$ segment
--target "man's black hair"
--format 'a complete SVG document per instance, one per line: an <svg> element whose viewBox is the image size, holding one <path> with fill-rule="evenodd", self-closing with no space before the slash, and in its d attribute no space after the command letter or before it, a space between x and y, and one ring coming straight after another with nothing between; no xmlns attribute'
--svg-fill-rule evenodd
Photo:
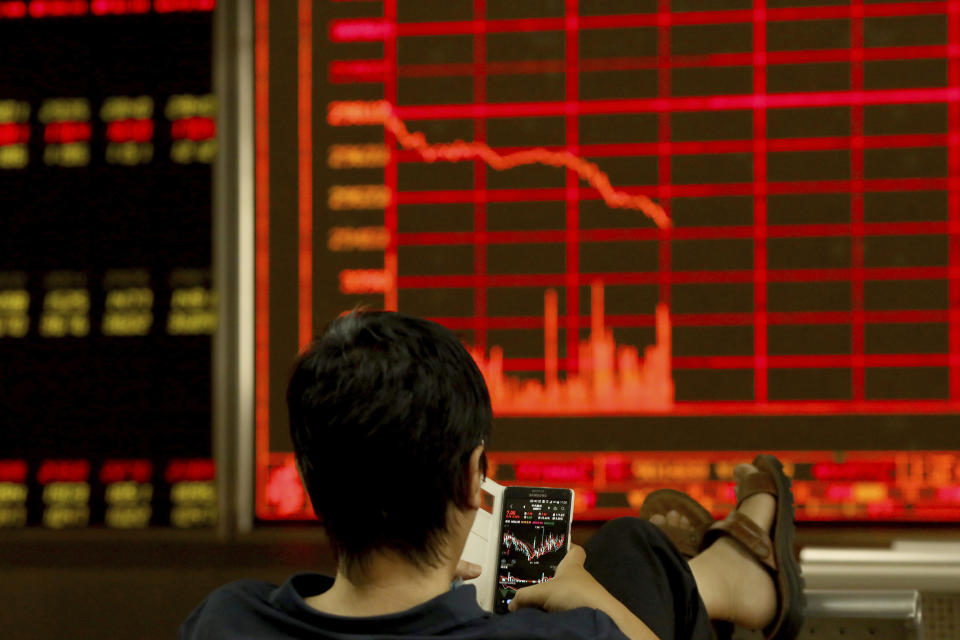
<svg viewBox="0 0 960 640"><path fill-rule="evenodd" d="M468 498L468 463L472 451L490 437L492 413L488 389L473 359L454 334L436 323L396 312L354 311L337 319L297 358L287 391L290 427L297 460L312 504L347 571L376 549L396 552L420 565L437 566L443 559L438 556L438 543L446 531L448 505L465 506ZM482 472L486 471L486 457L481 458Z"/></svg>

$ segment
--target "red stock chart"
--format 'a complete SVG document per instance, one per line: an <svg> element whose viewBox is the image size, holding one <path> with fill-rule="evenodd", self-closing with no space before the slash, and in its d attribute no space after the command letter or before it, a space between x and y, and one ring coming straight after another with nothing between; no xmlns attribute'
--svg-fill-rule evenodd
<svg viewBox="0 0 960 640"><path fill-rule="evenodd" d="M491 458L498 481L575 487L578 519L599 519L634 512L649 490L667 486L686 490L717 512L733 503L731 467L757 450L776 451L794 475L799 518L813 520L960 520L960 477L953 423L960 404L960 201L960 2L733 0L717 5L675 0L397 2L393 0L258 5L258 253L258 516L299 519L309 512L292 470L282 404L282 376L293 354L328 320L358 304L400 310L434 319L460 334L486 377L497 416Z"/></svg>

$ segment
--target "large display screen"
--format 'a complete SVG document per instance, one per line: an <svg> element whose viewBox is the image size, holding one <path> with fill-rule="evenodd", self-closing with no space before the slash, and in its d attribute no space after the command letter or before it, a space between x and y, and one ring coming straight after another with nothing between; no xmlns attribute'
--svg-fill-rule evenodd
<svg viewBox="0 0 960 640"><path fill-rule="evenodd" d="M431 318L455 330L472 350L490 386L496 419L491 456L497 481L575 487L577 519L600 519L634 512L650 489L672 487L687 491L719 514L734 504L731 469L758 449L778 453L794 476L800 520L960 521L960 458L956 453L960 376L960 2L599 0L455 0L261 3L258 9L259 194L258 281L258 511L260 518L298 518L310 513L293 470L282 399L291 357L333 316L357 306L396 309Z"/></svg>
<svg viewBox="0 0 960 640"><path fill-rule="evenodd" d="M140 528L152 525L183 527L208 526L217 518L211 454L211 335L216 323L215 295L211 288L211 162L215 154L216 104L211 94L212 0L33 0L0 2L0 528L22 526Z"/></svg>

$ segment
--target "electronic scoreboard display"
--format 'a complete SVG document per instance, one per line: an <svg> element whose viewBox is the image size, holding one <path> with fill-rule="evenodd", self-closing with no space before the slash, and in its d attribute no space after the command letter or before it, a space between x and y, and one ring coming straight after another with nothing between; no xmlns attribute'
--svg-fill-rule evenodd
<svg viewBox="0 0 960 640"><path fill-rule="evenodd" d="M217 519L211 455L211 335L216 325L215 293L211 290L211 162L215 154L216 104L212 94L212 0L0 0L0 528L24 526L138 528L154 525L179 527L210 526Z"/></svg>
<svg viewBox="0 0 960 640"><path fill-rule="evenodd" d="M395 0L259 2L257 8L257 515L265 520L309 517L290 451L283 396L290 360L329 319L360 304L426 316L460 333L485 375L496 411L491 472L499 482L576 488L578 520L633 514L649 491L668 486L688 492L718 514L733 506L732 467L760 449L777 453L794 477L799 519L818 521L960 521L960 65L960 1L900 2L861 0L537 0Z"/></svg>

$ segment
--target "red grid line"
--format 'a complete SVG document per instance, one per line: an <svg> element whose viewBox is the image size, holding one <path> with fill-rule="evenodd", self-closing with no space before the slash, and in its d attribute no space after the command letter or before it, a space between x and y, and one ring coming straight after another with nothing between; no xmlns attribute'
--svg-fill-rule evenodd
<svg viewBox="0 0 960 640"><path fill-rule="evenodd" d="M670 0L658 0L657 24L658 97L667 97L672 94L671 77L671 68L673 61L671 57ZM663 112L658 115L658 181L660 185L669 185L672 181L672 165L671 155L676 152L670 142L672 138L672 127L670 114ZM658 301L669 308L671 297L672 234L670 229L659 229L658 258L659 282ZM664 193L661 197L661 204L668 211L670 206L670 196Z"/></svg>
<svg viewBox="0 0 960 640"><path fill-rule="evenodd" d="M767 159L766 142L767 132L765 108L761 107L753 110L753 165L754 187L754 396L756 402L766 402L768 389L767 369L768 363L767 340L767 203L765 186L767 181ZM767 90L766 75L766 11L765 0L754 0L753 11L753 94L765 94Z"/></svg>
<svg viewBox="0 0 960 640"><path fill-rule="evenodd" d="M312 0L301 0L298 4L298 55L297 111L298 125L298 348L302 349L308 345L313 336L312 303L313 275L313 170L312 119L313 115L312 94Z"/></svg>
<svg viewBox="0 0 960 640"><path fill-rule="evenodd" d="M947 322L950 311L944 310L912 310L870 311L864 311L862 315L865 323L932 323ZM772 324L825 324L834 323L849 324L853 316L852 312L769 312L768 321Z"/></svg>
<svg viewBox="0 0 960 640"><path fill-rule="evenodd" d="M704 111L750 109L764 107L768 109L868 105L956 102L960 99L960 87L935 87L929 88L867 90L859 91L825 91L691 96L685 97L639 98L579 100L577 104L581 115L592 115L657 112L664 111ZM525 102L474 104L438 104L397 106L395 110L397 115L407 121L422 119L438 120L471 118L560 116L565 115L567 106L565 101L532 101Z"/></svg>
<svg viewBox="0 0 960 640"><path fill-rule="evenodd" d="M863 267L862 271L864 280L907 280L944 279L953 275L948 266L919 266L917 267ZM770 282L791 282L850 280L853 276L853 269L847 269L769 269L768 274Z"/></svg>
<svg viewBox="0 0 960 640"><path fill-rule="evenodd" d="M459 316L435 316L428 318L454 330L487 329L544 329L544 319L542 315L532 316L501 316L481 317ZM768 326L822 325L849 324L853 316L851 311L805 311L801 312L768 312ZM672 327L687 326L691 327L714 326L752 326L754 317L752 312L678 313L674 312L670 315ZM945 310L915 310L873 311L864 313L865 322L889 324L941 324L949 322L950 312ZM605 314L604 319L607 326L613 328L638 328L655 326L655 314ZM582 315L575 319L576 326L581 329L591 329L591 316Z"/></svg>
<svg viewBox="0 0 960 640"><path fill-rule="evenodd" d="M616 190L633 195L650 195L654 197L693 197L753 195L753 182L739 183L694 184L682 185L663 185L656 187L641 187L621 186ZM911 178L889 179L864 179L864 192L931 191L948 189L948 178ZM767 182L767 195L805 193L845 193L851 190L852 180L823 180L817 181ZM565 188L529 188L523 189L511 188L507 189L492 189L487 192L487 202L538 202L561 201L565 200ZM405 191L397 192L395 200L400 204L473 203L472 190ZM600 200L602 196L595 190L585 187L580 189L580 200Z"/></svg>
<svg viewBox="0 0 960 640"><path fill-rule="evenodd" d="M563 366L569 374L580 370L578 359L580 338L575 321L580 312L579 287L580 283L579 226L580 177L575 171L567 169L565 179L565 218L566 314L567 364ZM578 0L566 0L563 24L565 31L565 150L574 155L579 155L579 75L578 71L579 43Z"/></svg>
<svg viewBox="0 0 960 640"><path fill-rule="evenodd" d="M767 237L787 238L847 237L851 227L846 224L791 224L787 225L767 225ZM949 222L920 222L916 223L870 223L864 225L864 236L929 235L941 235L948 233ZM706 240L755 238L755 231L753 226L730 226L726 227L694 227L674 229L672 236L673 240ZM657 230L650 228L612 228L579 230L580 241L586 242L651 241L658 239L660 235ZM446 245L472 244L479 235L472 232L406 232L398 234L398 245L403 246ZM562 242L565 238L565 232L558 230L541 230L525 231L490 231L483 238L488 244L506 244Z"/></svg>
<svg viewBox="0 0 960 640"><path fill-rule="evenodd" d="M851 289L851 307L853 311L853 319L851 323L853 363L852 376L852 400L863 401L865 390L864 347L865 339L864 316L864 283L863 276L864 254L864 143L864 109L862 105L853 105L850 110L851 133L850 137L851 195L851 258L852 266ZM850 86L852 91L861 91L864 83L864 66L863 62L864 38L863 0L852 0L850 26Z"/></svg>
<svg viewBox="0 0 960 640"><path fill-rule="evenodd" d="M927 267L879 267L863 269L865 280L941 280L960 276L960 269L943 266ZM767 269L767 282L826 282L849 281L852 276L851 268ZM673 284L712 283L753 283L753 269L737 270L700 270L676 271L672 274ZM545 274L489 274L482 279L486 287L523 287L538 286L555 287L564 286L566 281L563 273ZM476 280L474 274L451 274L447 275L402 275L397 279L400 288L470 288ZM655 272L586 272L581 275L602 280L605 285L638 285L659 283L659 274Z"/></svg>
<svg viewBox="0 0 960 640"><path fill-rule="evenodd" d="M565 230L516 230L518 231L406 232L398 233L398 246L464 245L482 241L486 244L559 243L566 241L567 235ZM850 233L850 224L789 224L791 225L767 225L767 237L784 238L819 237L847 237ZM863 225L865 236L917 235L943 235L949 231L949 222L910 222L906 223L872 223ZM581 228L578 232L580 242L652 241L661 239L662 231L652 228L619 228L585 229ZM739 239L755 238L755 228L751 226L730 226L726 227L690 227L672 229L672 240Z"/></svg>
<svg viewBox="0 0 960 640"><path fill-rule="evenodd" d="M400 78L445 77L468 76L480 73L491 75L511 75L561 73L565 71L565 60L543 59L524 61L402 64L395 71ZM395 72L380 60L331 61L327 78L333 83L366 82L383 82L387 75ZM949 54L949 45L914 45L907 46L880 47L863 50L863 60L870 61L933 59L946 58ZM846 62L850 61L850 49L840 49L768 51L766 57L768 65ZM654 56L584 58L579 61L579 72L650 70L658 69L658 58ZM688 68L750 66L754 55L750 52L696 55L671 55L672 68Z"/></svg>
<svg viewBox="0 0 960 640"><path fill-rule="evenodd" d="M384 222L388 235L388 241L384 253L384 270L387 275L387 287L384 293L384 309L394 311L398 310L398 292L397 219L398 198L391 198L384 212ZM389 159L384 170L384 184L393 193L397 193L398 187L396 152L397 147L395 135L385 128L384 133L385 143L389 151ZM395 67L397 63L397 53L396 30L391 30L384 44L384 59L388 67ZM384 83L384 97L391 104L396 104L397 96L397 79L391 75ZM384 21L395 24L397 17L397 0L383 0Z"/></svg>
<svg viewBox="0 0 960 640"><path fill-rule="evenodd" d="M485 162L478 158L473 163L475 197L474 208L474 233L471 241L474 245L474 271L478 281L487 273L486 217L487 167ZM486 102L486 60L487 56L486 37L486 0L474 0L473 6L474 18L473 50L474 60L474 101ZM482 282L477 282L474 288L474 316L484 318L487 314L487 291ZM474 142L486 143L486 120L477 118L474 122ZM478 327L474 331L473 345L485 353L487 347L487 337L485 329Z"/></svg>
<svg viewBox="0 0 960 640"><path fill-rule="evenodd" d="M255 444L257 509L261 512L265 507L268 456L269 452L269 382L270 360L269 304L270 264L269 240L270 236L270 201L269 196L270 174L269 151L269 0L256 0L254 18L255 123L255 295Z"/></svg>
<svg viewBox="0 0 960 640"><path fill-rule="evenodd" d="M849 355L817 354L815 355L767 355L767 365L769 369L851 368L855 366L855 361L859 356ZM672 359L673 370L691 369L730 370L738 369L754 370L755 355L683 356L674 355ZM947 367L955 364L949 354L867 354L862 356L866 365L871 368L888 367ZM544 371L544 358L529 357L525 358L514 358L504 357L503 362L503 370L513 372L533 372ZM560 358L559 362L563 367L565 358Z"/></svg>
<svg viewBox="0 0 960 640"><path fill-rule="evenodd" d="M863 180L863 191L870 192L907 191L942 190L948 187L948 178L875 178ZM768 194L815 193L826 193L849 192L852 187L852 180L824 180L820 181L768 182L767 189ZM697 194L696 190L692 188L688 190L691 194Z"/></svg>
<svg viewBox="0 0 960 640"><path fill-rule="evenodd" d="M752 22L754 18L753 9L743 10L719 10L676 12L669 13L669 24L674 26L742 23ZM849 6L813 6L772 9L766 11L767 22L840 19L853 17L855 11ZM908 2L868 5L863 7L862 14L867 17L889 17L940 14L947 12L948 1L934 2ZM580 29L596 29L642 27L657 27L662 19L658 13L644 14L593 16L580 16ZM456 21L406 22L395 25L398 36L448 35L464 35L472 33L472 20ZM564 29L564 18L525 18L487 21L487 33L506 32L556 31Z"/></svg>
<svg viewBox="0 0 960 640"><path fill-rule="evenodd" d="M902 354L828 355L768 355L768 367L773 368L854 368L861 356L866 366L874 367L945 367L950 365L950 354L921 354L906 353ZM751 368L753 356L674 356L674 366L679 369L688 368L699 368L710 362L709 368ZM854 398L855 402L861 400Z"/></svg>
<svg viewBox="0 0 960 640"><path fill-rule="evenodd" d="M767 312L768 326L787 325L830 324L849 324L854 314L848 311ZM866 323L942 323L947 322L949 314L948 310L910 310L871 311L864 312L863 316ZM732 326L751 325L753 320L751 311L741 313L673 313L673 326ZM608 324L617 327L640 326L653 326L653 314L639 315L614 314L606 316Z"/></svg>
<svg viewBox="0 0 960 640"><path fill-rule="evenodd" d="M488 75L515 75L551 73L562 73L566 69L564 60L554 59L499 62L401 64L395 73L401 78L466 76L484 72ZM948 57L948 45L915 45L898 47L881 47L863 50L863 60L868 61L935 59ZM823 49L821 50L772 51L766 53L767 65L849 62L850 49ZM579 72L650 70L657 69L659 64L656 56L585 58L579 61ZM752 52L697 55L672 55L670 59L672 68L688 68L750 66L754 57ZM349 82L353 78L376 75L380 77L393 71L384 65L373 66L374 61L338 62L331 63L329 76L332 82Z"/></svg>

